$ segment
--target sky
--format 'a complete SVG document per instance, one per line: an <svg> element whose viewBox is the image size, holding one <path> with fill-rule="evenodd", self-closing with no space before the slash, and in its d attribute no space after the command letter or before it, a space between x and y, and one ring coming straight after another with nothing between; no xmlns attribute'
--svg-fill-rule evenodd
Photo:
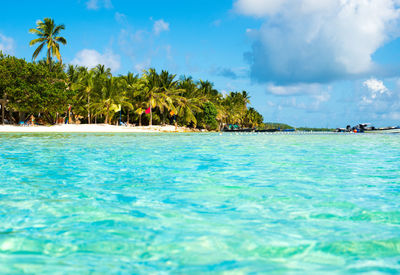
<svg viewBox="0 0 400 275"><path fill-rule="evenodd" d="M0 51L30 61L35 47L29 47L29 41L36 37L28 31L36 26L36 21L48 17L53 18L57 24L65 24L66 29L61 33L69 43L61 48L64 63L93 67L100 63L110 67L114 75L124 74L128 72L139 73L148 68L164 69L179 76L186 75L198 79L211 81L220 92L247 91L251 97L252 106L262 114L266 122L280 122L299 127L343 127L360 123L371 123L376 126L400 126L400 0L201 0L197 1L179 0L149 0L145 1L127 0L84 0L34 1L28 0L12 1L0 0L0 5L3 11L0 23Z"/></svg>

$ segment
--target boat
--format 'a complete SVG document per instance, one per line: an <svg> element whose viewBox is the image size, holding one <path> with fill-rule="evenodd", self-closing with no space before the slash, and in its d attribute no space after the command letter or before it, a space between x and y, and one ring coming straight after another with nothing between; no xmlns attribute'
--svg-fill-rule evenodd
<svg viewBox="0 0 400 275"><path fill-rule="evenodd" d="M391 127L387 127L371 129L372 130L366 130L365 133L400 133L400 126L393 126Z"/></svg>
<svg viewBox="0 0 400 275"><path fill-rule="evenodd" d="M337 127L336 132L345 132L364 133L400 133L400 126L391 126L387 127L377 128L373 126L369 123L362 123L352 127L348 124L346 128L338 128Z"/></svg>
<svg viewBox="0 0 400 275"><path fill-rule="evenodd" d="M225 128L221 130L223 131L221 132L236 132L234 133L241 132L255 132L256 130L252 128L241 128L233 129Z"/></svg>

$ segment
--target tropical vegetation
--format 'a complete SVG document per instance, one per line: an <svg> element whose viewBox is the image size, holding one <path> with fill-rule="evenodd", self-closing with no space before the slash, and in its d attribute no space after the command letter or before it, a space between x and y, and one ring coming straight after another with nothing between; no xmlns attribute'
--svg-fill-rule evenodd
<svg viewBox="0 0 400 275"><path fill-rule="evenodd" d="M39 37L30 41L29 45L32 46L40 42L40 44L33 53L32 58L34 62L42 50L46 45L47 49L47 56L46 61L51 70L52 59L54 55L62 65L62 60L60 52L60 47L59 43L66 45L68 41L63 37L59 35L60 31L65 29L65 26L62 24L57 26L52 18L46 18L42 21L40 20L36 21L37 27L29 30L29 32L38 36Z"/></svg>
<svg viewBox="0 0 400 275"><path fill-rule="evenodd" d="M250 98L247 92L230 92L224 95L216 90L211 82L202 80L196 81L186 76L179 77L165 70L158 72L154 69L145 70L141 76L130 73L126 75L112 76L110 69L100 65L92 69L84 67L70 65L66 66L52 60L49 67L46 61L30 62L0 53L0 98L7 98L7 120L13 123L18 123L25 120L32 115L38 118L40 123L47 124L53 124L60 122L60 118L71 117L70 123L98 123L117 124L122 123L140 125L165 124L175 124L195 128L213 130L221 129L225 124L234 124L244 127L262 127L263 117L253 108L249 108Z"/></svg>
<svg viewBox="0 0 400 275"><path fill-rule="evenodd" d="M141 75L130 73L125 75L113 76L110 69L100 64L94 68L70 65L66 66L62 63L60 44L67 45L67 40L59 34L65 28L64 24L56 25L53 19L46 17L43 21L39 20L36 27L29 31L38 37L29 42L29 46L40 44L33 53L32 62L3 54L0 50L0 98L7 100L6 115L10 123L22 123L32 116L36 117L38 122L43 124L68 123L92 123L149 125L158 124L172 124L194 128L217 130L230 124L253 128L262 127L263 117L253 108L249 108L250 96L246 91L223 94L216 90L212 82L200 80L196 81L187 76L178 77L165 70L158 72L153 68L144 71ZM38 62L35 61L44 48L47 48L46 57Z"/></svg>

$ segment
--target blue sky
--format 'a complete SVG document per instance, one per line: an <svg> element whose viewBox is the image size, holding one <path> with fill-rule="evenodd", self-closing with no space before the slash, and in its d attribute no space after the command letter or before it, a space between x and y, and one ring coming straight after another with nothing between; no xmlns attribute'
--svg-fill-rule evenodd
<svg viewBox="0 0 400 275"><path fill-rule="evenodd" d="M253 106L262 113L266 121L284 122L294 126L337 127L364 122L370 122L377 126L400 125L400 34L399 23L400 13L399 0L250 0L154 1L102 0L26 1L2 1L2 19L0 23L0 50L30 60L34 49L29 47L28 42L35 37L27 31L35 26L36 20L48 17L54 18L57 24L66 24L64 34L69 44L61 49L64 62L88 66L102 63L112 68L114 74L124 74L129 71L138 73L147 68L166 69L178 75L190 75L197 79L210 80L222 92L247 90L250 94Z"/></svg>

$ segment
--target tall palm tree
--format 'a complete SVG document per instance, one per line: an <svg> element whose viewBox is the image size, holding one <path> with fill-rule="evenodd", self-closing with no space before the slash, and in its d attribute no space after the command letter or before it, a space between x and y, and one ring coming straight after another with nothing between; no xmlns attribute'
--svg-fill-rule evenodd
<svg viewBox="0 0 400 275"><path fill-rule="evenodd" d="M126 76L122 76L122 77L125 81L125 85L126 95L127 101L131 103L135 110L137 111L140 109L142 109L140 115L138 114L140 116L145 111L141 108L143 105L142 99L141 101L142 90L144 85L142 84L140 80L139 75L134 75L133 73L129 72ZM127 109L126 108L127 114L127 124L131 123L130 122L130 110L129 105ZM140 121L140 125L141 127L141 123Z"/></svg>
<svg viewBox="0 0 400 275"><path fill-rule="evenodd" d="M104 81L102 85L101 93L101 98L95 103L93 103L94 107L101 113L105 114L105 123L108 124L111 122L113 115L123 107L125 106L131 109L134 109L131 103L127 101L124 90L127 85L125 79L116 77L112 77L102 80Z"/></svg>
<svg viewBox="0 0 400 275"><path fill-rule="evenodd" d="M86 107L88 122L88 124L91 124L91 114L90 110L91 104L91 95L93 92L95 88L95 76L94 78L95 72L91 70L80 74L78 79L77 82L72 84L72 89L78 91L78 100L80 101L84 99L87 103L87 109Z"/></svg>
<svg viewBox="0 0 400 275"><path fill-rule="evenodd" d="M165 109L169 111L174 109L172 99L169 95L168 90L164 87L159 75L157 73L155 69L150 69L144 73L145 88L144 91L146 100L150 109L150 118L149 125L152 126L152 108L158 108L162 114Z"/></svg>
<svg viewBox="0 0 400 275"><path fill-rule="evenodd" d="M31 40L29 44L31 46L36 45L34 44L40 43L40 44L33 53L32 58L35 61L37 57L40 53L45 45L47 46L47 63L51 69L52 57L55 56L59 61L62 65L62 60L59 47L59 43L66 45L67 43L66 39L59 35L60 31L65 29L65 25L61 24L62 25L56 25L53 19L49 18L45 18L44 21L38 20L36 23L37 27L33 29L30 29L30 33L35 34L40 38Z"/></svg>
<svg viewBox="0 0 400 275"><path fill-rule="evenodd" d="M185 90L178 87L178 82L179 81L175 80L176 75L172 74L165 70L163 70L159 76L161 87L161 91L168 97L167 100L171 99L172 102L177 101L178 101L179 95L185 92ZM166 108L169 112L169 110L173 110L174 114L176 111L174 106L175 105L167 103L169 104L164 104L159 106L159 109L162 116L162 124L166 123L165 122L166 117L169 113L165 111Z"/></svg>

